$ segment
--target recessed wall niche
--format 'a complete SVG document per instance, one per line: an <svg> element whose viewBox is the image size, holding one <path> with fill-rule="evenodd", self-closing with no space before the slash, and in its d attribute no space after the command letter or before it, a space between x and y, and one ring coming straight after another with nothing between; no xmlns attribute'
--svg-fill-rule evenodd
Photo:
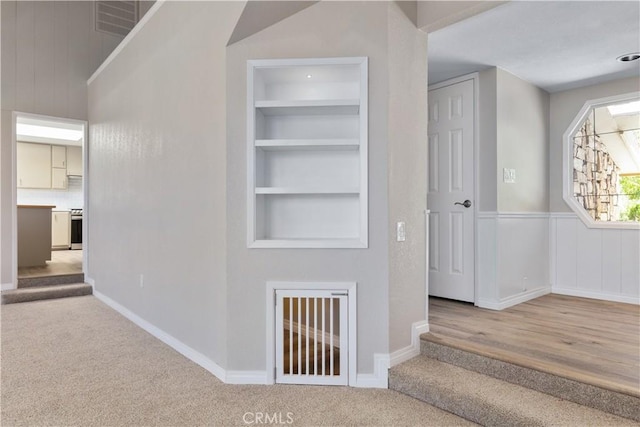
<svg viewBox="0 0 640 427"><path fill-rule="evenodd" d="M367 183L367 86L367 57L329 58L248 60L247 139L248 205L247 243L249 248L366 248L368 244Z"/></svg>

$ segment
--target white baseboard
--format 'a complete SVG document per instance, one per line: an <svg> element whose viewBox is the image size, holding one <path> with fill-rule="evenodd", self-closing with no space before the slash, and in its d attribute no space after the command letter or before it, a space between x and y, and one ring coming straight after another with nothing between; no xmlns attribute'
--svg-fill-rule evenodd
<svg viewBox="0 0 640 427"><path fill-rule="evenodd" d="M224 382L228 384L257 384L264 385L268 384L266 371L226 371L225 381Z"/></svg>
<svg viewBox="0 0 640 427"><path fill-rule="evenodd" d="M350 384L351 386L359 388L381 388L385 389L388 388L388 372L390 365L390 358L388 354L375 353L374 356L374 374L357 374L356 380L356 384Z"/></svg>
<svg viewBox="0 0 640 427"><path fill-rule="evenodd" d="M429 332L429 324L427 320L425 320L418 322L413 322L411 330L411 345L391 353L390 358L390 368L404 362L420 354L420 335Z"/></svg>
<svg viewBox="0 0 640 427"><path fill-rule="evenodd" d="M636 297L617 295L603 293L595 291L589 291L581 289L576 289L557 287L553 286L551 291L555 294L580 297L603 300L617 302L627 303L631 304L640 305L640 297Z"/></svg>
<svg viewBox="0 0 640 427"><path fill-rule="evenodd" d="M538 297L551 293L551 287L544 287L542 288L534 289L510 297L495 301L484 299L479 299L476 303L477 307L495 310L502 310Z"/></svg>
<svg viewBox="0 0 640 427"><path fill-rule="evenodd" d="M84 282L90 285L93 289L95 292L95 280L93 278L87 277L86 274L84 280L86 281Z"/></svg>
<svg viewBox="0 0 640 427"><path fill-rule="evenodd" d="M143 319L125 307L98 291L94 288L93 295L98 299L128 319L141 328L177 351L181 354L210 372L223 382L226 380L226 371L210 359ZM236 372L236 379L239 375Z"/></svg>
<svg viewBox="0 0 640 427"><path fill-rule="evenodd" d="M11 290L16 289L16 288L13 283L5 283L0 285L0 289L3 291L7 290Z"/></svg>

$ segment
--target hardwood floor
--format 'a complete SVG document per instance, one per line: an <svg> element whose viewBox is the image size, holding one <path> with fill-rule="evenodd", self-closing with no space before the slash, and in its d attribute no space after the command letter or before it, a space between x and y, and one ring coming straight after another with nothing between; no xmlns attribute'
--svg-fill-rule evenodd
<svg viewBox="0 0 640 427"><path fill-rule="evenodd" d="M82 266L83 252L82 250L62 250L58 251L52 251L52 257L51 261L47 261L47 265L40 267L24 267L18 269L18 278L25 278L51 276L67 274L78 274L83 272Z"/></svg>
<svg viewBox="0 0 640 427"><path fill-rule="evenodd" d="M429 316L431 336L465 350L616 391L640 397L640 308L636 305L557 295L547 295L531 301L500 311L477 308L471 304L431 297L429 301Z"/></svg>

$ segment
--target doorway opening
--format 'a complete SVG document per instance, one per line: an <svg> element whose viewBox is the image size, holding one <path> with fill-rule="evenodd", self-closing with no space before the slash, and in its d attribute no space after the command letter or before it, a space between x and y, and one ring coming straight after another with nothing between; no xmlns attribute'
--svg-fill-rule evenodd
<svg viewBox="0 0 640 427"><path fill-rule="evenodd" d="M477 182L476 176L477 152L477 104L478 78L476 73L429 86L428 99L428 185L427 204L429 208L428 219L428 257L427 261L428 295L468 302L476 302L475 272L476 216L477 209L476 204Z"/></svg>
<svg viewBox="0 0 640 427"><path fill-rule="evenodd" d="M12 284L16 288L55 284L84 282L84 272L86 265L86 243L84 238L86 227L83 216L87 192L85 180L87 125L85 121L15 112L13 116L13 223L12 230L13 260L13 277Z"/></svg>

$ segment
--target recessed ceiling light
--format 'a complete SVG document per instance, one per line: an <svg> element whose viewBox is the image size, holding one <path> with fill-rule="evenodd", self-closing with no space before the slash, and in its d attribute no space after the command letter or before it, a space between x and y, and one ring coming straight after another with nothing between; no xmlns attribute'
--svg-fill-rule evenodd
<svg viewBox="0 0 640 427"><path fill-rule="evenodd" d="M311 79L312 77L312 75L311 74L307 74L306 78L307 76L307 79Z"/></svg>
<svg viewBox="0 0 640 427"><path fill-rule="evenodd" d="M622 62L628 62L635 61L639 59L640 59L640 53L636 52L637 53L631 53L620 56L616 59L617 61Z"/></svg>

